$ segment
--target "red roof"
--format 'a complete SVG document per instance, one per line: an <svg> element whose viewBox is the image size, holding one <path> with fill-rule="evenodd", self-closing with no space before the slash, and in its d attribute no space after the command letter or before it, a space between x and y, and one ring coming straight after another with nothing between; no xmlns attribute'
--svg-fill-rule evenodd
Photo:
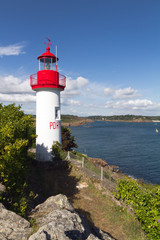
<svg viewBox="0 0 160 240"><path fill-rule="evenodd" d="M49 46L47 46L46 51L46 52L37 57L38 60L44 58L50 58L57 59L57 62L59 60L55 55L50 52L50 50Z"/></svg>

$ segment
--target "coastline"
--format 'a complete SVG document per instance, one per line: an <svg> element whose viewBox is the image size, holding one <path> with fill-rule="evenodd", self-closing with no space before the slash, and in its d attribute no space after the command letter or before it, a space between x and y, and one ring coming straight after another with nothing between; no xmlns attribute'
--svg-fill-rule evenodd
<svg viewBox="0 0 160 240"><path fill-rule="evenodd" d="M100 120L84 119L86 120L81 120L70 122L61 122L62 126L67 127L73 126L75 127L87 125L89 123L96 122L94 121L109 122L117 122L132 123L156 123L160 122L160 121L156 120L143 120L141 119L137 120L139 119L133 120Z"/></svg>
<svg viewBox="0 0 160 240"><path fill-rule="evenodd" d="M103 171L107 174L110 174L111 178L116 182L119 180L127 178L129 179L133 179L138 182L143 182L145 184L158 185L159 187L159 184L156 184L146 180L142 178L137 178L134 176L128 175L130 174L124 173L122 172L119 166L115 165L110 165L104 160L100 158L96 158L90 157L84 154L81 155L83 155L87 157L87 158L96 168L101 169L101 167L103 167Z"/></svg>
<svg viewBox="0 0 160 240"><path fill-rule="evenodd" d="M67 127L73 126L78 127L78 126L87 125L90 121L90 123L95 121L91 119L81 119L76 121L70 122L61 122L62 126Z"/></svg>
<svg viewBox="0 0 160 240"><path fill-rule="evenodd" d="M87 153L90 154L87 156L94 165L96 167L101 168L101 166L106 166L104 169L104 171L108 169L116 175L117 173L121 178L121 174L124 177L135 179L135 180L144 182L145 183L156 185L159 185L155 179L154 178L152 179L149 178L145 179L145 176L142 174L144 173L134 176L133 173L131 175L129 168L128 170L129 172L127 173L122 171L125 169L121 169L119 166L109 165L105 160L104 161L102 156L101 155L102 159L100 159L99 156L95 156L99 158L95 158L91 156L93 155L91 153ZM116 120L97 120L83 119L83 121L78 121L66 124L64 125L68 127L72 126L77 127L83 125L87 125L84 129L85 132L85 128L87 132L87 128L92 126L89 122L108 122L134 122L141 123L146 122L146 123L150 122L153 124L155 124L157 121L136 121L126 121L120 120L122 121ZM116 160L115 162L109 164L116 164ZM77 129L79 132L78 128Z"/></svg>

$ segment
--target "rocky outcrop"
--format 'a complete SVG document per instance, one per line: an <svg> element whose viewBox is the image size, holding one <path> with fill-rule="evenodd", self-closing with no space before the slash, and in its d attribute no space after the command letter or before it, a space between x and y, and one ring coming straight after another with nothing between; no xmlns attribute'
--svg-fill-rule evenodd
<svg viewBox="0 0 160 240"><path fill-rule="evenodd" d="M15 213L6 209L3 205L4 204L0 203L0 239L3 240L27 240L32 230L30 227L30 223Z"/></svg>
<svg viewBox="0 0 160 240"><path fill-rule="evenodd" d="M109 166L107 162L99 158L94 158L88 157L89 161L90 161L97 167L101 167L101 165L104 169L108 170L109 168Z"/></svg>
<svg viewBox="0 0 160 240"><path fill-rule="evenodd" d="M34 209L32 210L31 217L36 220L36 225L37 232L31 235L32 229L29 222L24 219L13 212L8 210L0 203L0 240L62 240L100 240L98 239L107 240L115 240L108 234L103 232L97 228L91 229L85 219L77 214L65 195L59 194L60 195L50 197L43 203L39 205Z"/></svg>
<svg viewBox="0 0 160 240"><path fill-rule="evenodd" d="M26 240L28 239L30 234L31 234L32 229L30 227L30 223L15 213L6 209L3 205L4 204L0 203L0 240ZM0 183L0 195L2 196L4 193L6 189L5 186Z"/></svg>
<svg viewBox="0 0 160 240"><path fill-rule="evenodd" d="M89 226L83 217L81 217L77 214L72 206L69 202L66 196L59 194L60 195L50 197L43 203L37 206L32 212L32 217L36 220L39 230L28 239L31 240L37 240L41 239L45 240L49 239L60 240L66 240L71 239L76 240L80 239L83 240L96 240L100 239L109 240L114 240L108 234L96 229L92 232Z"/></svg>

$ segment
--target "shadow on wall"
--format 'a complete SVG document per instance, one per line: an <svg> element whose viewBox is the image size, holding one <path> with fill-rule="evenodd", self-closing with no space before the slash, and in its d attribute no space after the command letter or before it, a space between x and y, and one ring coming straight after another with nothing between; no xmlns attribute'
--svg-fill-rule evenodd
<svg viewBox="0 0 160 240"><path fill-rule="evenodd" d="M51 162L52 160L52 156L51 149L48 149L48 148L43 145L45 144L37 144L36 147L36 160L42 162Z"/></svg>
<svg viewBox="0 0 160 240"><path fill-rule="evenodd" d="M37 198L34 199L33 203L33 207L45 201L48 197L56 195L60 193L65 195L69 198L70 202L72 202L76 193L78 193L77 184L79 181L79 179L75 177L70 175L71 171L71 166L69 162L70 161L60 159L56 160L57 159L52 159L52 161L44 161L43 156L48 153L48 150L43 146L45 145L39 145L40 150L42 154L40 157L41 161L33 160L32 159L31 167L29 173L29 184L32 191L36 194L37 194Z"/></svg>

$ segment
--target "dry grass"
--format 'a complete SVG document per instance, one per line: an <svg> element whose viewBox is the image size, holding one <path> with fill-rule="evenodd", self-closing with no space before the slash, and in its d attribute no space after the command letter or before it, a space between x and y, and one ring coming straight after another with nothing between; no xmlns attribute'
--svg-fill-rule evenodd
<svg viewBox="0 0 160 240"><path fill-rule="evenodd" d="M30 174L30 183L32 188L34 192L39 194L39 196L33 204L33 206L38 203L42 202L50 196L55 195L60 193L66 195L78 213L84 216L88 221L91 227L97 227L104 231L109 233L115 238L119 240L146 240L145 236L142 230L140 225L133 215L127 212L127 210L120 206L116 204L110 191L102 187L100 182L91 177L87 176L86 173L79 168L74 166L68 169L56 169L51 165L47 166L39 165L35 162L31 168ZM80 188L76 187L82 183L86 187Z"/></svg>
<svg viewBox="0 0 160 240"><path fill-rule="evenodd" d="M112 194L105 189L101 187L101 183L97 181L86 176L81 170L77 168L73 168L71 174L77 176L77 178L81 178L81 181L88 183L88 187L80 189L79 192L74 195L74 198L72 203L77 212L81 214L86 217L91 226L93 225L99 228L104 231L109 233L115 238L119 240L143 240L147 239L144 233L141 229L139 222L135 219L134 215L132 215L125 209L114 202Z"/></svg>

